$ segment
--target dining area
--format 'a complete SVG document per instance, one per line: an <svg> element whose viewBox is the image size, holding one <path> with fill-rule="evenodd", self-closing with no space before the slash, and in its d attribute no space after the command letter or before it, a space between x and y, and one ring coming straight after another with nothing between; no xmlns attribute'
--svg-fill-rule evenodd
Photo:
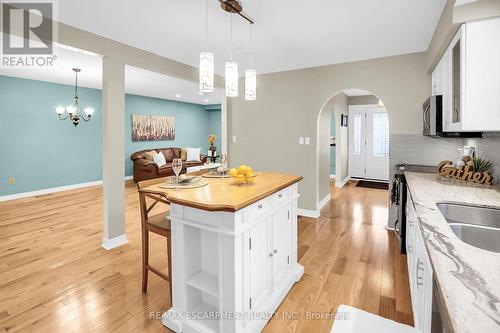
<svg viewBox="0 0 500 333"><path fill-rule="evenodd" d="M303 275L303 267L297 263L297 184L303 177L264 172L252 173L252 181L242 182L237 170L245 170L245 166L234 171L221 167L209 168L181 175L182 161L172 163L176 175L137 182L141 223L142 245L142 292L147 293L150 273L167 281L171 307L161 317L163 325L175 332L247 332L260 331L270 319L261 313L272 314L292 287ZM151 233L166 239L167 274L150 263L149 240Z"/></svg>

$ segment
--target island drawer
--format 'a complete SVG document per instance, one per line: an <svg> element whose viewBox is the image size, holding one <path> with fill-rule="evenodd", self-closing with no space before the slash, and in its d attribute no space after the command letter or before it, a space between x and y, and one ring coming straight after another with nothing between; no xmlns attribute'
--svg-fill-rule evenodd
<svg viewBox="0 0 500 333"><path fill-rule="evenodd" d="M247 223L253 221L263 215L269 212L271 208L271 206L270 202L267 197L243 209L242 213L243 221L243 222Z"/></svg>
<svg viewBox="0 0 500 333"><path fill-rule="evenodd" d="M277 206L285 202L290 198L291 188L285 188L276 193L272 196L272 202L274 206Z"/></svg>

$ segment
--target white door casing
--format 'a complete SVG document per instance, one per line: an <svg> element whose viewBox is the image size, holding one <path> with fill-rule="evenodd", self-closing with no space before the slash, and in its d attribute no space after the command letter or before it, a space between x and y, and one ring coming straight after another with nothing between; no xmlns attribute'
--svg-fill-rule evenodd
<svg viewBox="0 0 500 333"><path fill-rule="evenodd" d="M351 105L349 109L349 175L353 177L374 179L381 180L388 180L389 174L389 124L388 115L384 107L376 105Z"/></svg>

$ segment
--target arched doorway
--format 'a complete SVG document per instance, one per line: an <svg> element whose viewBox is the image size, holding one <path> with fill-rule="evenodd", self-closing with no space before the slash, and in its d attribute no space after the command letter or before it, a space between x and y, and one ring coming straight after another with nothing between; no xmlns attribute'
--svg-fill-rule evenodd
<svg viewBox="0 0 500 333"><path fill-rule="evenodd" d="M317 167L318 211L330 200L330 184L334 181L336 187L341 187L352 178L364 178L382 181L387 181L389 176L389 118L385 106L378 96L366 90L350 88L338 91L332 95L324 102L317 119L317 144L316 151ZM331 158L335 154L335 159Z"/></svg>

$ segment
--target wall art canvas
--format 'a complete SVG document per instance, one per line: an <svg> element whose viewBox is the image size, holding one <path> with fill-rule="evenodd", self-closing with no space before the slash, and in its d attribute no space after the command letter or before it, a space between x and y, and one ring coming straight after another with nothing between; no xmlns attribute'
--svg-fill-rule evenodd
<svg viewBox="0 0 500 333"><path fill-rule="evenodd" d="M142 115L132 115L132 141L149 141L172 140L176 139L175 138L174 116L164 116Z"/></svg>

